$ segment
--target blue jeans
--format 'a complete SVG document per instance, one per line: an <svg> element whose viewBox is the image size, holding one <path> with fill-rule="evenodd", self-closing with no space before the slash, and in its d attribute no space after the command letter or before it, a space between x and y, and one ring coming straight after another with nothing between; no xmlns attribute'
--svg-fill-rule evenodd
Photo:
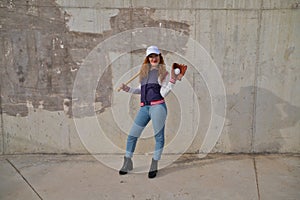
<svg viewBox="0 0 300 200"><path fill-rule="evenodd" d="M134 123L131 129L127 139L126 152L126 157L131 158L135 149L136 145L136 143L142 132L150 120L152 120L152 122L156 144L155 145L155 149L153 157L154 160L160 160L164 145L164 135L165 123L167 115L167 108L165 103L156 105L149 106L145 106L141 107L134 121Z"/></svg>

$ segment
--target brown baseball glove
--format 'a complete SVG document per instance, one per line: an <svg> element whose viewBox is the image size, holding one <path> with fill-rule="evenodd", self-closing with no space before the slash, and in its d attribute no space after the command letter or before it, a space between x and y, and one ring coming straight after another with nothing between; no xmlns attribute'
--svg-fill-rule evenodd
<svg viewBox="0 0 300 200"><path fill-rule="evenodd" d="M181 80L181 79L185 74L187 69L187 65L183 64L173 63L172 68L172 74L175 78L176 77L177 80ZM176 76L174 71L176 68L180 69L180 73L177 75Z"/></svg>

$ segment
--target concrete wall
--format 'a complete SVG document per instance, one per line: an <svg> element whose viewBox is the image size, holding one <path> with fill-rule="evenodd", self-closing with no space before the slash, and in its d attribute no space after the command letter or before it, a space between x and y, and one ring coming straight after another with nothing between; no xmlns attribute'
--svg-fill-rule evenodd
<svg viewBox="0 0 300 200"><path fill-rule="evenodd" d="M116 58L119 52L115 49L102 58L110 60L109 67L99 64L102 74L97 85L95 101L96 117L101 128L101 135L97 126L90 124L94 117L84 110L89 106L81 104L76 109L82 109L83 115L75 116L72 108L75 104L72 93L77 74L90 52L102 42L121 32L133 29L147 27L167 28L180 32L202 45L212 58L219 70L225 87L227 100L225 122L222 133L212 152L288 152L299 153L300 141L300 39L300 18L299 1L293 0L182 0L152 0L151 4L141 0L115 0L111 1L89 0L44 0L14 1L0 0L1 86L0 154L27 153L85 153L89 151L93 153L121 153L125 146L126 133L138 108L138 97L113 91L121 79L126 80L122 75L127 72L129 77L144 58L144 49L133 51ZM166 135L166 145L179 135L189 137L193 132L195 138L186 152L198 152L207 132L212 111L210 93L203 77L196 67L189 67L185 80L192 88L196 98L178 84L175 91L166 98L169 107ZM143 153L151 151L153 147L151 128L147 128L137 147L137 152ZM174 60L188 63L188 60L180 59L170 52L164 51L165 59L169 67ZM193 47L186 41L178 51L187 57L199 53L184 51ZM181 119L182 112L177 107L188 110L187 118ZM179 102L194 102L183 108ZM119 148L112 148L104 138L108 138L111 143ZM169 45L168 38L163 37L162 44ZM75 122L81 124L81 128L75 127ZM179 123L186 128L180 130ZM183 96L179 96L182 91L187 93ZM200 110L192 109L197 105ZM88 74L85 81L91 79ZM125 103L125 109L119 106ZM135 39L130 37L129 43Z"/></svg>

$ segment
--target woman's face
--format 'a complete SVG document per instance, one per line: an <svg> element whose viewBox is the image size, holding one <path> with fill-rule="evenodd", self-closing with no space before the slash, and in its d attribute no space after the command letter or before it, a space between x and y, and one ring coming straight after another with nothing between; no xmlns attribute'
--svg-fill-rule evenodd
<svg viewBox="0 0 300 200"><path fill-rule="evenodd" d="M151 54L147 57L149 57L149 61L152 66L157 66L160 62L160 56L157 54Z"/></svg>

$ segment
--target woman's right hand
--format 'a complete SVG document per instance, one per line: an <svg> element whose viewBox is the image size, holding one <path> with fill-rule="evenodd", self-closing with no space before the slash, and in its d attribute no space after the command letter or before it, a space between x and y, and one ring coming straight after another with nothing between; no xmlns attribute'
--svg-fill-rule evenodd
<svg viewBox="0 0 300 200"><path fill-rule="evenodd" d="M125 85L123 82L121 87L120 87L123 91L128 92L130 88L130 87L126 85Z"/></svg>

